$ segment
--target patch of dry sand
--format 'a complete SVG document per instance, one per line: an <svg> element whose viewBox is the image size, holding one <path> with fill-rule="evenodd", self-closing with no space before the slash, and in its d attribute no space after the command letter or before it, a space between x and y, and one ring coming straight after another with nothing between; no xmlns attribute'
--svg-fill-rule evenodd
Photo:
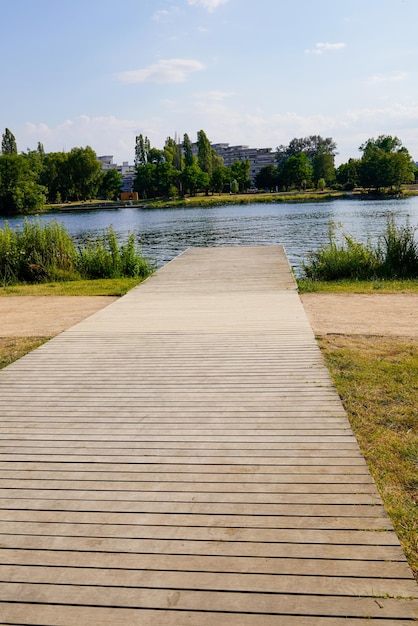
<svg viewBox="0 0 418 626"><path fill-rule="evenodd" d="M300 296L307 315L315 334L319 335L330 334L346 334L418 337L418 294L325 294L307 293Z"/></svg>

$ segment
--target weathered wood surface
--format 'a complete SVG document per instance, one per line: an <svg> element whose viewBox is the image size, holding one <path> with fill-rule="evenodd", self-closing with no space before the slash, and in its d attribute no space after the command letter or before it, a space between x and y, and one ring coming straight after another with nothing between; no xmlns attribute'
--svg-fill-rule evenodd
<svg viewBox="0 0 418 626"><path fill-rule="evenodd" d="M0 619L3 624L198 626L316 626L412 624L417 610L417 588L324 365L298 295L282 246L193 249L177 258L129 294L0 372Z"/></svg>

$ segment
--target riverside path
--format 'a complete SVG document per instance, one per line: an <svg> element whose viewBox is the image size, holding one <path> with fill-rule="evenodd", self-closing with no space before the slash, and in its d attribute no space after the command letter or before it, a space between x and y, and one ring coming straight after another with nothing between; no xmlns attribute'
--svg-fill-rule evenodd
<svg viewBox="0 0 418 626"><path fill-rule="evenodd" d="M282 246L190 249L119 300L76 325L0 372L0 620L1 624L165 626L357 626L413 624L417 609L417 587L329 376L299 296Z"/></svg>

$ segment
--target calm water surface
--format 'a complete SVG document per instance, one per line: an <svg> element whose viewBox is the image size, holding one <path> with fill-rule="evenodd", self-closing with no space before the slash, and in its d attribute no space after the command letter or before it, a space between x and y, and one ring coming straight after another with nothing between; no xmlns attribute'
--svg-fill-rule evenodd
<svg viewBox="0 0 418 626"><path fill-rule="evenodd" d="M301 263L310 251L314 250L327 241L330 222L338 224L357 240L365 242L369 239L374 243L384 231L388 215L393 214L399 226L408 223L412 226L418 226L418 196L406 199L377 201L342 200L321 203L228 205L208 208L144 209L129 208L51 213L38 217L42 222L57 219L65 225L68 231L79 242L88 236L102 233L105 228L112 226L121 241L126 239L129 233L134 233L145 255L155 260L159 267L190 247L204 247L232 245L270 245L279 243L284 245L291 264L299 275ZM8 218L8 224L14 228L23 222L22 218ZM0 228L7 221L0 218Z"/></svg>

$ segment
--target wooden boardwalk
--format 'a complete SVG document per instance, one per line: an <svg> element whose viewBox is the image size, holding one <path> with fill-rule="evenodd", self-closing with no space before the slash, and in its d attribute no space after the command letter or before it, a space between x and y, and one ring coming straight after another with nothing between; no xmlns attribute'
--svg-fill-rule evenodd
<svg viewBox="0 0 418 626"><path fill-rule="evenodd" d="M1 437L0 442L0 620L1 624L188 626L316 626L413 624L417 609L417 587L357 445L304 312L282 246L192 249L178 257L133 291L0 372Z"/></svg>

